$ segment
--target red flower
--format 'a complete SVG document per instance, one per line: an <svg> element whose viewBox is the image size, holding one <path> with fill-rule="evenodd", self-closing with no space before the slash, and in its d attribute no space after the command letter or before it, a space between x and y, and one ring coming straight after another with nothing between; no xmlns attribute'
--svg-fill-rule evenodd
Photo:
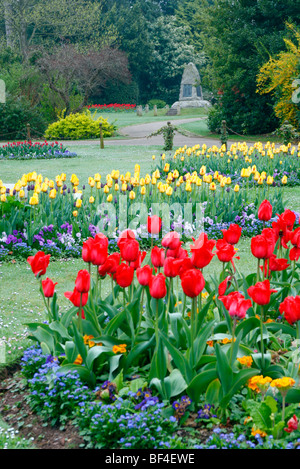
<svg viewBox="0 0 300 469"><path fill-rule="evenodd" d="M225 296L219 296L218 298L224 305L226 310L228 311L231 303L233 300L233 298L242 299L244 299L244 297L240 292L234 291Z"/></svg>
<svg viewBox="0 0 300 469"><path fill-rule="evenodd" d="M218 258L221 262L231 262L236 253L236 251L233 245L228 243L223 239L219 239L216 244L216 250L217 248L216 254Z"/></svg>
<svg viewBox="0 0 300 469"><path fill-rule="evenodd" d="M254 256L259 259L269 259L273 254L275 246L275 242L274 237L267 237L262 234L256 236L251 239L251 251Z"/></svg>
<svg viewBox="0 0 300 469"><path fill-rule="evenodd" d="M80 293L75 287L73 291L71 292L65 292L64 295L67 298L72 302L75 307L80 307L80 302L81 300L81 305L82 307L85 306L88 300L88 293Z"/></svg>
<svg viewBox="0 0 300 469"><path fill-rule="evenodd" d="M171 257L167 257L164 262L164 275L167 277L175 278L178 274L178 270L180 266L180 259L179 261Z"/></svg>
<svg viewBox="0 0 300 469"><path fill-rule="evenodd" d="M143 261L146 256L147 252L145 251L139 251L137 259L133 262L130 262L129 265L135 269L135 270L142 266L141 265Z"/></svg>
<svg viewBox="0 0 300 469"><path fill-rule="evenodd" d="M265 277L270 275L271 272L276 271L282 271L288 268L290 264L287 263L289 262L285 259L278 259L274 253L269 259L269 260L266 259L264 263L264 267L260 267L263 272ZM269 266L269 272L268 269L268 264Z"/></svg>
<svg viewBox="0 0 300 469"><path fill-rule="evenodd" d="M76 281L75 282L75 286L77 290L81 293L88 293L90 288L90 275L88 271L84 269L85 270L80 270L77 275Z"/></svg>
<svg viewBox="0 0 300 469"><path fill-rule="evenodd" d="M231 276L227 276L224 281L223 281L219 284L218 291L219 296L223 296L225 293L228 287L231 283Z"/></svg>
<svg viewBox="0 0 300 469"><path fill-rule="evenodd" d="M173 249L171 250L176 249L180 246L181 246L180 236L178 232L172 231L174 232L170 232L164 236L161 243L164 248Z"/></svg>
<svg viewBox="0 0 300 469"><path fill-rule="evenodd" d="M167 293L166 283L166 279L164 275L161 273L155 276L152 276L149 282L149 289L151 297L158 299L165 297Z"/></svg>
<svg viewBox="0 0 300 469"><path fill-rule="evenodd" d="M205 280L200 270L194 269L189 269L191 270L187 270L182 274L181 279L181 285L184 292L186 296L193 298L197 296L201 293L204 288L205 284Z"/></svg>
<svg viewBox="0 0 300 469"><path fill-rule="evenodd" d="M154 267L160 268L161 267L164 265L165 253L163 248L159 248L158 246L154 246L152 250L151 251L151 261Z"/></svg>
<svg viewBox="0 0 300 469"><path fill-rule="evenodd" d="M272 214L273 210L271 203L267 200L264 200L260 205L259 209L258 210L258 218L262 221L268 221L272 218Z"/></svg>
<svg viewBox="0 0 300 469"><path fill-rule="evenodd" d="M147 227L148 233L152 234L156 234L156 235L160 233L162 225L162 221L160 217L156 215L152 215L154 216L149 216L147 220Z"/></svg>
<svg viewBox="0 0 300 469"><path fill-rule="evenodd" d="M289 253L290 260L294 261L292 260L298 261L300 256L300 227L295 230L295 231L291 233L290 238L291 243L293 246Z"/></svg>
<svg viewBox="0 0 300 469"><path fill-rule="evenodd" d="M178 260L179 264L178 271L178 275L181 277L184 273L186 271L194 268L194 265L189 257L185 258L184 259Z"/></svg>
<svg viewBox="0 0 300 469"><path fill-rule="evenodd" d="M129 229L123 231L119 237L117 243L118 247L120 248L123 243L130 239L135 239L135 235L133 231Z"/></svg>
<svg viewBox="0 0 300 469"><path fill-rule="evenodd" d="M46 279L42 281L42 287L44 295L46 298L50 298L54 296L55 286L57 285L57 281L55 284L51 279L47 278Z"/></svg>
<svg viewBox="0 0 300 469"><path fill-rule="evenodd" d="M137 269L136 271L138 282L143 286L148 286L153 273L153 268L148 265L146 265L142 267Z"/></svg>
<svg viewBox="0 0 300 469"><path fill-rule="evenodd" d="M194 267L202 269L209 264L214 256L212 251L216 243L214 240L209 240L205 233L201 233L199 237L194 243L191 247L191 260L194 266Z"/></svg>
<svg viewBox="0 0 300 469"><path fill-rule="evenodd" d="M288 427L283 429L285 430L285 431L289 433L298 429L298 420L296 415L294 414L288 421Z"/></svg>
<svg viewBox="0 0 300 469"><path fill-rule="evenodd" d="M29 256L27 260L31 267L32 271L33 272L35 276L40 276L45 275L47 269L49 265L50 255L46 255L44 252L40 251L33 256Z"/></svg>
<svg viewBox="0 0 300 469"><path fill-rule="evenodd" d="M114 277L118 285L123 288L130 286L133 280L134 274L134 269L126 264L127 263L122 263L116 268L116 272L114 276Z"/></svg>
<svg viewBox="0 0 300 469"><path fill-rule="evenodd" d="M243 295L238 292L232 292L231 294L227 295L227 297L220 298L223 303L229 314L232 318L243 319L245 318L247 310L252 306L252 303L250 299L245 299Z"/></svg>
<svg viewBox="0 0 300 469"><path fill-rule="evenodd" d="M85 261L83 262L91 263L91 248L94 241L94 238L89 238L83 243L82 250L82 259Z"/></svg>
<svg viewBox="0 0 300 469"><path fill-rule="evenodd" d="M255 285L248 288L247 292L254 302L260 305L265 305L269 303L270 301L271 293L273 293L277 292L277 290L271 289L270 286L270 281L267 279L262 282L259 282L255 284Z"/></svg>
<svg viewBox="0 0 300 469"><path fill-rule="evenodd" d="M134 262L137 260L139 253L139 242L135 239L125 239L120 245L120 250L122 259L127 262Z"/></svg>
<svg viewBox="0 0 300 469"><path fill-rule="evenodd" d="M242 232L242 228L238 225L236 224L231 224L227 230L221 230L223 234L223 239L228 243L233 245L238 243L239 240Z"/></svg>
<svg viewBox="0 0 300 469"><path fill-rule="evenodd" d="M284 299L284 301L280 304L279 309L280 313L283 314L287 322L292 325L296 322L300 320L300 296L294 296L296 297L289 296Z"/></svg>
<svg viewBox="0 0 300 469"><path fill-rule="evenodd" d="M108 241L106 237L102 235L102 236L97 235L93 240L93 242L90 242L89 249L90 247L90 259L92 264L97 266L102 265L104 264L107 258L108 254Z"/></svg>
<svg viewBox="0 0 300 469"><path fill-rule="evenodd" d="M98 267L98 272L101 278L108 274L113 275L116 271L117 267L120 263L121 257L120 253L116 252L108 256L104 264Z"/></svg>

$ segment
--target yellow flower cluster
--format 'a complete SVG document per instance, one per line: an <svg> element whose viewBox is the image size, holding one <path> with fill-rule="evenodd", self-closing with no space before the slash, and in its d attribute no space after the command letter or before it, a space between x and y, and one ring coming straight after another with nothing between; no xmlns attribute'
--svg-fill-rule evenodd
<svg viewBox="0 0 300 469"><path fill-rule="evenodd" d="M126 353L126 349L127 345L125 344L119 344L121 345L117 345L113 346L112 350L114 354L121 353Z"/></svg>
<svg viewBox="0 0 300 469"><path fill-rule="evenodd" d="M267 376L265 378L261 375L257 375L253 377L248 381L248 387L253 390L257 392L262 392L266 391L269 386L276 388L281 392L285 392L295 385L295 381L292 377L284 377L272 380L272 378Z"/></svg>
<svg viewBox="0 0 300 469"><path fill-rule="evenodd" d="M244 356L242 357L238 357L237 360L240 364L247 367L251 367L253 362L253 360L251 356Z"/></svg>

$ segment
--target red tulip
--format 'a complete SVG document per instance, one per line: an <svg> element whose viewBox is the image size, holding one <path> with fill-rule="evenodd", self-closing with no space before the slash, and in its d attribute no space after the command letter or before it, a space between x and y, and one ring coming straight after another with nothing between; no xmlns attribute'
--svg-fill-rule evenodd
<svg viewBox="0 0 300 469"><path fill-rule="evenodd" d="M280 313L283 314L287 322L292 325L296 322L300 320L300 296L294 296L296 297L289 296L284 299L284 301L280 304L279 309Z"/></svg>
<svg viewBox="0 0 300 469"><path fill-rule="evenodd" d="M147 220L147 227L148 233L157 235L158 234L160 233L162 225L162 221L160 217L156 215L152 215L154 216L149 216Z"/></svg>
<svg viewBox="0 0 300 469"><path fill-rule="evenodd" d="M90 252L89 253L90 260L92 264L97 266L102 265L103 265L107 258L108 254L108 241L106 237L97 235L89 245Z"/></svg>
<svg viewBox="0 0 300 469"><path fill-rule="evenodd" d="M298 429L298 425L299 423L296 415L294 414L288 421L288 427L283 429L288 433L290 433L297 430Z"/></svg>
<svg viewBox="0 0 300 469"><path fill-rule="evenodd" d="M260 205L259 209L258 210L258 218L262 221L268 221L272 218L272 214L273 210L271 203L267 200L264 200Z"/></svg>
<svg viewBox="0 0 300 469"><path fill-rule="evenodd" d="M50 255L46 255L44 252L40 251L33 256L29 256L27 260L31 267L32 271L33 272L35 276L40 276L45 275L46 272L49 265Z"/></svg>
<svg viewBox="0 0 300 469"><path fill-rule="evenodd" d="M223 234L223 239L228 243L233 245L238 243L239 240L242 232L242 228L238 225L236 224L231 224L227 230L221 230Z"/></svg>
<svg viewBox="0 0 300 469"><path fill-rule="evenodd" d="M124 231L120 234L120 235L117 242L118 247L120 248L124 241L125 242L127 241L125 240L134 239L135 239L135 235L133 231L129 229L128 229Z"/></svg>
<svg viewBox="0 0 300 469"><path fill-rule="evenodd" d="M89 238L83 243L82 250L82 259L85 261L83 262L91 263L91 248L94 241L94 238Z"/></svg>
<svg viewBox="0 0 300 469"><path fill-rule="evenodd" d="M120 250L122 259L127 262L134 262L137 260L139 253L139 242L135 239L126 239L126 241L123 241L120 246Z"/></svg>
<svg viewBox="0 0 300 469"><path fill-rule="evenodd" d="M290 260L294 261L292 260L298 261L300 256L300 227L299 227L291 234L290 239L291 243L293 246L289 253Z"/></svg>
<svg viewBox="0 0 300 469"><path fill-rule="evenodd" d="M113 275L116 271L117 266L120 264L121 257L120 253L116 252L108 256L104 264L98 267L98 272L101 278L108 274Z"/></svg>
<svg viewBox="0 0 300 469"><path fill-rule="evenodd" d="M153 266L158 268L163 267L164 263L165 256L165 252L163 248L159 248L158 246L154 246L152 250L151 251L151 261L153 265Z"/></svg>
<svg viewBox="0 0 300 469"><path fill-rule="evenodd" d="M243 296L233 295L230 299L228 303L228 311L229 315L233 318L240 319L244 319L248 310L252 305L252 303L250 299L245 299Z"/></svg>
<svg viewBox="0 0 300 469"><path fill-rule="evenodd" d="M46 298L50 298L54 296L55 286L57 285L57 281L55 284L51 279L47 278L46 279L42 281L42 287L44 295Z"/></svg>
<svg viewBox="0 0 300 469"><path fill-rule="evenodd" d="M185 294L186 295L191 298L197 297L202 291L203 290L205 285L205 281L203 275L200 270L193 268L194 269L187 270L182 274L181 279L181 285L183 290Z"/></svg>
<svg viewBox="0 0 300 469"><path fill-rule="evenodd" d="M286 270L289 266L287 259L278 259L274 253L268 260L266 259L264 263L264 268L262 265L261 269L263 272L265 277L270 275L271 272L277 271L281 271ZM269 267L269 272L268 269L268 265Z"/></svg>
<svg viewBox="0 0 300 469"><path fill-rule="evenodd" d="M151 297L158 299L160 299L166 296L167 292L166 284L166 280L165 276L161 273L157 274L159 275L153 276L152 276L149 282L149 289Z"/></svg>
<svg viewBox="0 0 300 469"><path fill-rule="evenodd" d="M77 275L76 281L75 282L75 286L77 290L81 293L88 293L90 288L90 275L88 271L84 269L85 270L80 270Z"/></svg>
<svg viewBox="0 0 300 469"><path fill-rule="evenodd" d="M138 282L143 286L148 286L153 273L153 268L148 265L146 265L142 267L137 269L136 271Z"/></svg>
<svg viewBox="0 0 300 469"><path fill-rule="evenodd" d="M145 251L139 251L137 259L133 262L131 262L128 264L136 270L141 267L141 265L143 261L146 256L147 252Z"/></svg>
<svg viewBox="0 0 300 469"><path fill-rule="evenodd" d="M177 276L178 274L178 270L181 262L171 257L167 257L164 262L164 275L167 277L173 278Z"/></svg>
<svg viewBox="0 0 300 469"><path fill-rule="evenodd" d="M216 244L216 254L218 258L221 262L231 262L236 253L236 251L233 245L228 243L223 239L219 239Z"/></svg>
<svg viewBox="0 0 300 469"><path fill-rule="evenodd" d="M88 293L80 293L75 287L73 291L71 292L65 292L64 295L67 298L72 302L75 307L80 307L80 301L82 307L85 306L88 300Z"/></svg>
<svg viewBox="0 0 300 469"><path fill-rule="evenodd" d="M191 247L191 260L194 266L195 267L201 269L208 265L211 261L214 256L212 251L216 243L214 240L209 240L205 233L201 233L199 237L194 243Z"/></svg>
<svg viewBox="0 0 300 469"><path fill-rule="evenodd" d="M273 293L277 292L277 290L271 289L270 286L270 281L267 279L262 282L259 282L255 284L255 285L248 288L247 292L254 302L260 305L265 305L269 303L270 301L271 293Z"/></svg>
<svg viewBox="0 0 300 469"><path fill-rule="evenodd" d="M231 276L228 276L219 284L218 291L219 296L223 296L225 293L228 287L231 283Z"/></svg>
<svg viewBox="0 0 300 469"><path fill-rule="evenodd" d="M240 292L234 291L225 296L219 296L218 299L223 303L226 310L228 311L231 304L234 298L237 299L244 299L244 294L243 296Z"/></svg>
<svg viewBox="0 0 300 469"><path fill-rule="evenodd" d="M134 269L126 264L127 263L121 263L116 269L116 271L114 277L118 285L123 288L130 286L133 280L134 274Z"/></svg>
<svg viewBox="0 0 300 469"><path fill-rule="evenodd" d="M181 277L184 273L186 271L194 268L194 265L189 257L182 259L179 262L178 275Z"/></svg>
<svg viewBox="0 0 300 469"><path fill-rule="evenodd" d="M256 236L251 239L251 251L254 256L259 259L269 259L273 254L275 246L275 242L273 237L269 237L268 238L262 234Z"/></svg>
<svg viewBox="0 0 300 469"><path fill-rule="evenodd" d="M171 250L176 249L181 245L180 236L178 232L174 231L172 232L170 232L164 236L161 243L164 248L173 249Z"/></svg>

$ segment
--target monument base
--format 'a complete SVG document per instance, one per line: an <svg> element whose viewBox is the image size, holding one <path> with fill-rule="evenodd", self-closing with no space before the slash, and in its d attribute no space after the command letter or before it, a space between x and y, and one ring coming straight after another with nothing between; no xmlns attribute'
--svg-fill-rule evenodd
<svg viewBox="0 0 300 469"><path fill-rule="evenodd" d="M211 105L211 103L209 101L205 100L200 100L196 99L198 100L189 100L183 101L185 100L175 102L171 107L172 108L177 108L179 105L180 107L181 108L195 108L210 107Z"/></svg>

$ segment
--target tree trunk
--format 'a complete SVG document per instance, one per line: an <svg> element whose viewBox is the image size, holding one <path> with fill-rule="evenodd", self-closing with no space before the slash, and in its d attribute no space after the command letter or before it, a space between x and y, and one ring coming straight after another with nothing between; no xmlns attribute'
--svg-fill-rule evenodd
<svg viewBox="0 0 300 469"><path fill-rule="evenodd" d="M5 27L6 37L6 41L7 47L12 48L13 48L14 44L14 35L11 17L12 19L12 9L11 4L9 0L4 0L3 3L4 9Z"/></svg>

